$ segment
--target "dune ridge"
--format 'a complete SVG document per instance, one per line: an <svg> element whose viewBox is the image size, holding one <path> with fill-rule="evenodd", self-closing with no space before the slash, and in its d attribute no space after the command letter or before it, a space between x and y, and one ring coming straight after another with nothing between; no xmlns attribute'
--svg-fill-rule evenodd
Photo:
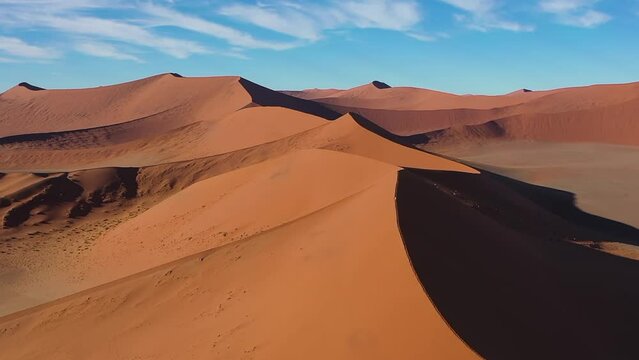
<svg viewBox="0 0 639 360"><path fill-rule="evenodd" d="M639 107L639 83L586 86L543 91L521 91L500 96L464 95L449 94L425 89L402 87L398 88L378 89L370 84L347 90L333 91L325 96L315 97L316 91L291 93L294 95L315 100L341 113L348 112L358 113L395 134L406 136L424 134L420 139L429 146L441 142L444 137L447 143L466 143L473 141L494 140L494 137L485 138L467 136L465 132L476 132L475 127L489 127L496 123L505 130L503 136L506 140L519 139L529 139L574 142L586 142L590 141L616 144L637 145L637 122L634 115ZM465 127L465 131L458 130Z"/></svg>

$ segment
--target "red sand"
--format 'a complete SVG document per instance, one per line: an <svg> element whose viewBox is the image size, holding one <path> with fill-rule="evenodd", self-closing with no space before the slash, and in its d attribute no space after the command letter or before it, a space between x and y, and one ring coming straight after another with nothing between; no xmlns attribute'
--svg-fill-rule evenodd
<svg viewBox="0 0 639 360"><path fill-rule="evenodd" d="M537 268L573 282L602 286L605 306L634 316L634 281L601 282L606 276L588 276L583 259L599 264L598 273L612 272L616 279L635 279L639 273L627 260L582 246L612 242L636 247L637 229L578 211L570 194L512 182L412 146L416 139L428 140L427 148L452 148L495 140L532 139L634 143L638 137L634 114L639 102L639 84L611 85L492 96L462 96L415 88L393 88L378 82L347 90L313 90L283 94L238 77L188 78L165 74L123 84L80 90L42 90L22 84L0 95L0 292L0 348L3 359L172 359L179 358L352 359L457 359L486 357L529 358L540 352L570 354L578 337L534 336L541 320L551 328L571 329L582 308L563 313L547 303L559 293L570 299L588 295L587 290L557 290L556 282L535 279ZM614 334L624 328L592 299L589 306L597 334ZM498 324L484 319L479 306L459 306L477 296L487 310L510 288L518 290L512 302L498 308ZM632 357L637 351L621 336L602 336L596 352L615 345L614 354ZM534 297L526 292L529 283L535 290ZM459 277L447 284L445 274ZM487 275L461 276L466 271ZM403 139L400 135L428 134Z"/></svg>

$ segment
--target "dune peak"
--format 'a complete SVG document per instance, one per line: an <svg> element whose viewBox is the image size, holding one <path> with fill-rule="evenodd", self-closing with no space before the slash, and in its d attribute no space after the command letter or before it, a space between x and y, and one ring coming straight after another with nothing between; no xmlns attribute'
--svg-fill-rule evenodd
<svg viewBox="0 0 639 360"><path fill-rule="evenodd" d="M45 90L45 89L31 84L27 82L22 82L18 84L17 87L23 87L29 90L36 91Z"/></svg>
<svg viewBox="0 0 639 360"><path fill-rule="evenodd" d="M391 88L391 86L385 83L380 81L375 80L371 82L371 85L378 89L384 89Z"/></svg>
<svg viewBox="0 0 639 360"><path fill-rule="evenodd" d="M521 88L523 89L519 89L508 94L509 95L513 95L527 93L533 92L533 90L525 88Z"/></svg>

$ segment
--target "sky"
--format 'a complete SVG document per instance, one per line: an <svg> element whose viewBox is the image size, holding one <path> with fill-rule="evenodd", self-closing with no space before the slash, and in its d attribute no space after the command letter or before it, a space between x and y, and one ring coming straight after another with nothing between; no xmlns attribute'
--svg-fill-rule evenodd
<svg viewBox="0 0 639 360"><path fill-rule="evenodd" d="M310 1L288 0L245 0L241 1L201 0L0 0L0 92L24 81L46 88L76 88L113 84L167 72L176 72L186 76L238 75L273 89L348 88L378 80L393 86L415 86L462 94L500 94L523 88L536 90L601 83L639 82L639 0L328 0Z"/></svg>

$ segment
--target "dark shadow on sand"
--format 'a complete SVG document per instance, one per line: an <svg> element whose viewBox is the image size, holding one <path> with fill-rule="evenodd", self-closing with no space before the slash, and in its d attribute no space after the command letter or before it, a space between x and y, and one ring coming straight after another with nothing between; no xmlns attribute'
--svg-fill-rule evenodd
<svg viewBox="0 0 639 360"><path fill-rule="evenodd" d="M527 184L488 173L477 175L448 172L407 169L400 171L397 188L397 209L399 226L413 267L426 292L444 318L465 342L480 355L489 359L639 359L639 285L639 262L608 254L564 240L612 240L637 243L639 231L632 227L584 213L574 207L574 199L570 193Z"/></svg>
<svg viewBox="0 0 639 360"><path fill-rule="evenodd" d="M251 96L254 103L263 106L278 106L283 107L321 117L328 120L333 120L338 118L340 114L326 107L320 103L291 96L280 92L274 91L252 82L243 78L240 78L239 82Z"/></svg>

